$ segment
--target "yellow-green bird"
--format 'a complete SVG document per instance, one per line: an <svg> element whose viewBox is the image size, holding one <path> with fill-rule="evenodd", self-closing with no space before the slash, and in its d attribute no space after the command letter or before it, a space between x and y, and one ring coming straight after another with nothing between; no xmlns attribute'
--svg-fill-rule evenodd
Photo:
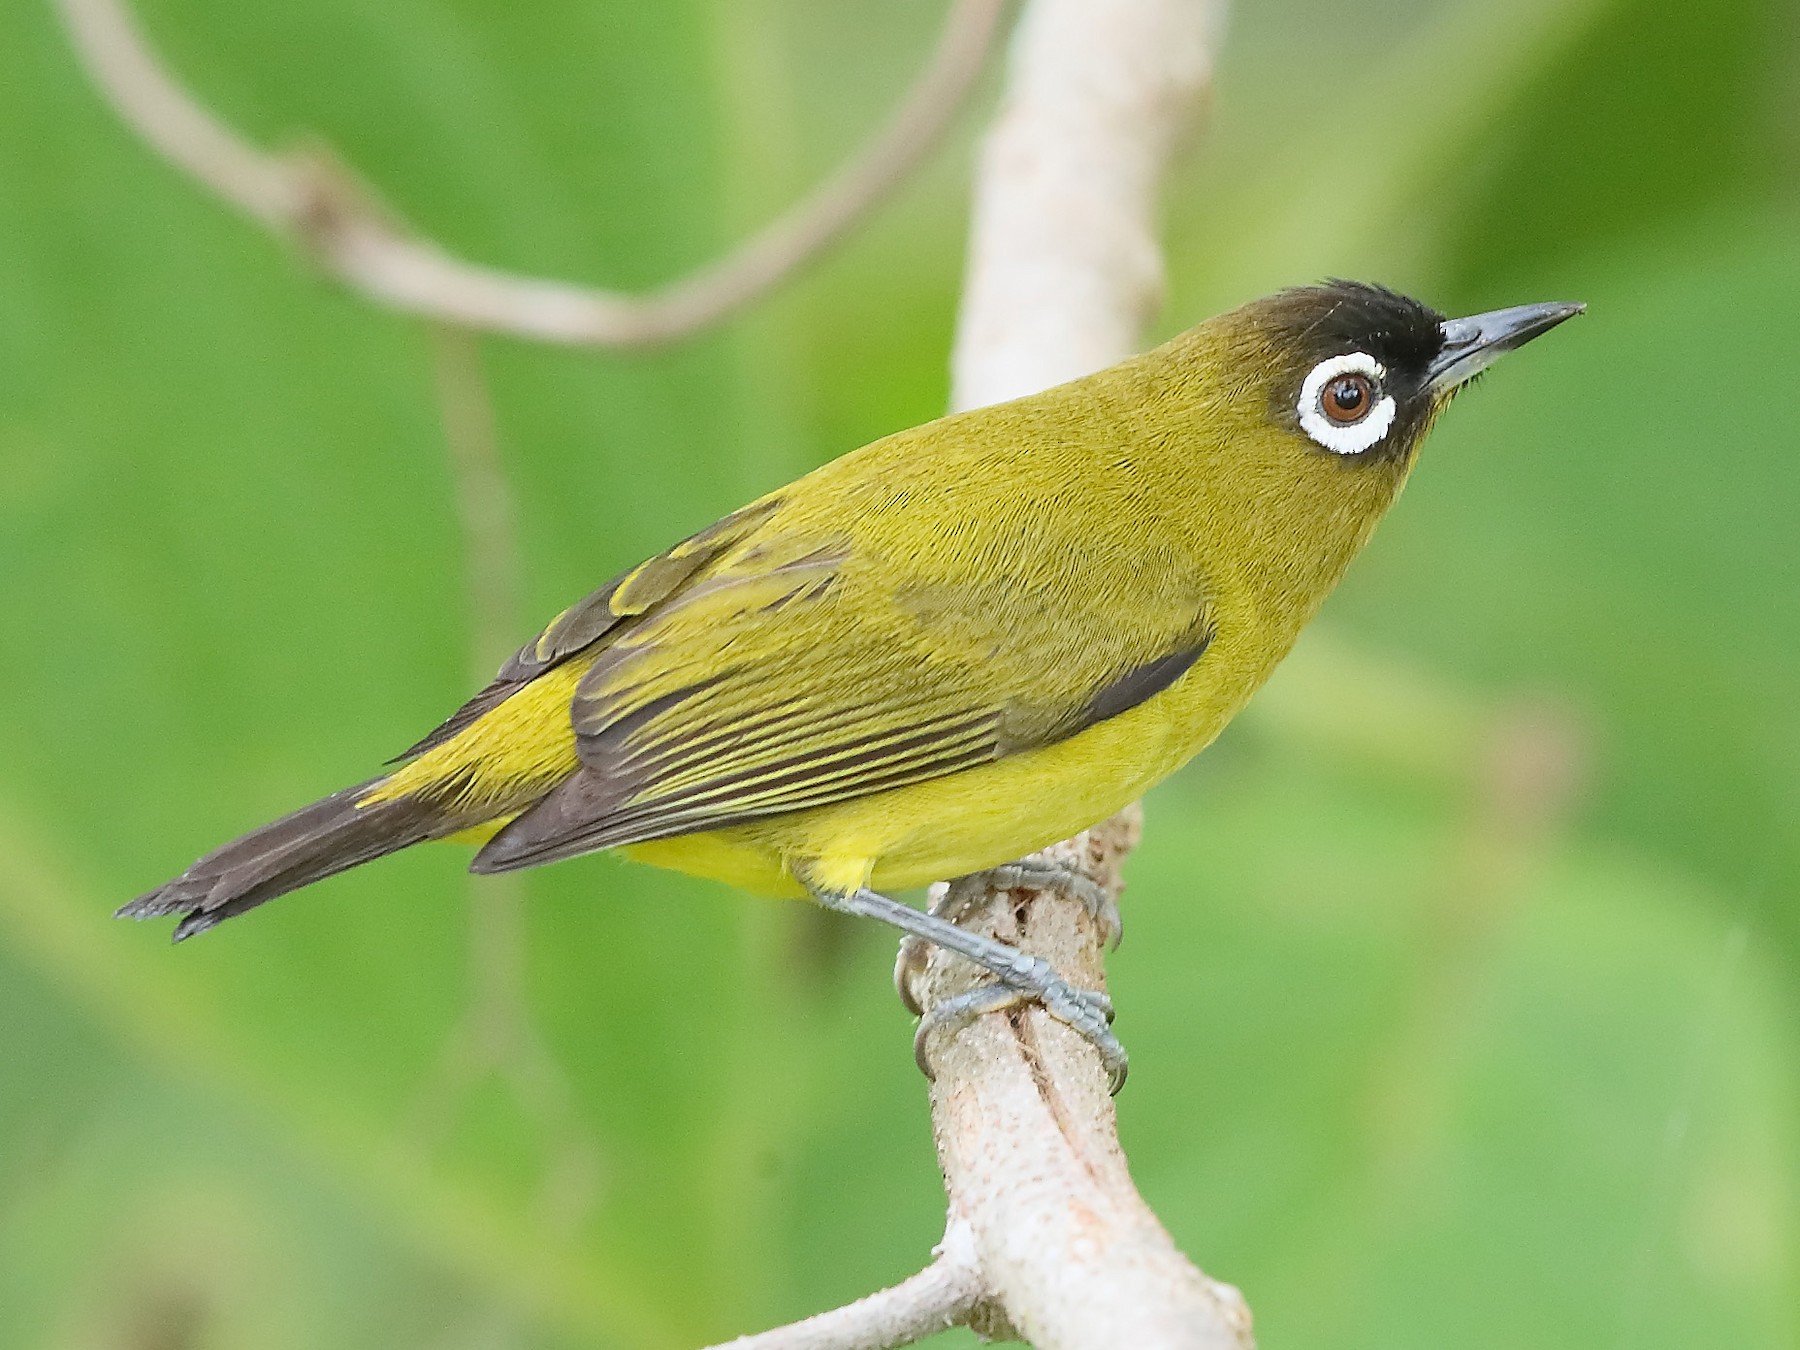
<svg viewBox="0 0 1800 1350"><path fill-rule="evenodd" d="M614 847L642 861L882 919L983 965L1001 981L987 1001L1034 997L1095 1042L1118 1077L1124 1068L1102 995L1071 988L1043 963L878 893L991 869L1082 829L1130 803L1209 744L1282 658L1401 489L1423 436L1456 390L1495 359L1580 311L1579 304L1536 304L1451 320L1387 288L1337 281L1283 292L1206 321L1151 352L1028 398L954 415L872 442L705 528L567 609L504 665L494 681L380 775L231 841L119 911L131 918L180 913L177 941L297 888L426 839L484 840L471 868L496 873Z"/></svg>

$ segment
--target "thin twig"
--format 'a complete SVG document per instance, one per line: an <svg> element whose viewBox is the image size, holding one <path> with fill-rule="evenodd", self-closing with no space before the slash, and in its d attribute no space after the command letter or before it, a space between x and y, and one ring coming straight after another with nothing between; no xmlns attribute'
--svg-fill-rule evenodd
<svg viewBox="0 0 1800 1350"><path fill-rule="evenodd" d="M912 173L945 132L977 81L998 31L1006 0L954 0L931 56L890 118L865 147L812 193L728 255L641 297L555 280L512 274L465 261L397 224L335 159L317 152L276 155L254 146L197 100L157 57L123 0L56 0L76 48L94 81L125 122L177 167L270 229L296 240L325 270L378 304L463 327L567 344L621 347L663 343L701 331L770 290L839 239Z"/></svg>
<svg viewBox="0 0 1800 1350"><path fill-rule="evenodd" d="M470 618L470 679L474 687L483 686L518 643L523 605L523 571L515 496L501 456L497 417L477 335L439 324L431 330L433 378L464 547Z"/></svg>
<svg viewBox="0 0 1800 1350"><path fill-rule="evenodd" d="M773 1330L734 1339L710 1350L889 1350L967 1322L983 1290L967 1225L951 1224L931 1264L903 1282L843 1306Z"/></svg>

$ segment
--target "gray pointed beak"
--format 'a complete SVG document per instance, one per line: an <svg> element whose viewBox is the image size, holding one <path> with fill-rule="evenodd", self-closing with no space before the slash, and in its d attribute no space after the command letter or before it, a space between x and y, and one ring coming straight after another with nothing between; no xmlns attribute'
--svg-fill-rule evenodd
<svg viewBox="0 0 1800 1350"><path fill-rule="evenodd" d="M1447 320L1440 324L1444 346L1427 370L1427 386L1433 394L1443 395L1472 378L1504 354L1519 347L1586 309L1582 303L1550 302L1501 309L1463 318Z"/></svg>

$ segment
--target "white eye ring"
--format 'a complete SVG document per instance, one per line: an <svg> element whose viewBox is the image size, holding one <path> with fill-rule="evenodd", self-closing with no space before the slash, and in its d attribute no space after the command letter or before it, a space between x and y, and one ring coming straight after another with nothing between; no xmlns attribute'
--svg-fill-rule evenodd
<svg viewBox="0 0 1800 1350"><path fill-rule="evenodd" d="M1333 421L1324 414L1321 402L1323 389L1330 380L1347 373L1359 373L1370 377L1378 387L1387 375L1385 368L1367 353L1355 352L1330 358L1316 365L1305 379L1296 407L1301 427L1319 445L1339 455L1361 454L1381 441L1391 428L1396 412L1395 400L1386 394L1357 422L1346 424Z"/></svg>

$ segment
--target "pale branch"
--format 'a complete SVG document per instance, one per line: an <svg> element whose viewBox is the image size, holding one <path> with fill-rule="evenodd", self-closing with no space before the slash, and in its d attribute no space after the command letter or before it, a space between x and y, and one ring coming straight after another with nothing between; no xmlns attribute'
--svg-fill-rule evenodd
<svg viewBox="0 0 1800 1350"><path fill-rule="evenodd" d="M1178 1250L1132 1181L1120 1143L1106 1075L1089 1044L1038 1009L986 1016L958 1034L933 1037L931 1110L952 1223L969 1226L985 1290L974 1325L988 1334L1004 1329L1042 1350L1248 1350L1252 1343L1249 1312L1237 1290L1208 1278ZM1104 987L1100 931L1079 905L1059 897L1023 891L992 894L964 923L1046 959L1078 987ZM1132 809L1039 855L1071 865L1117 892L1120 867L1138 837L1138 813ZM979 982L965 963L935 957L912 991L927 1009Z"/></svg>
<svg viewBox="0 0 1800 1350"><path fill-rule="evenodd" d="M1084 0L1039 0L1023 16L1014 42L1005 102L981 150L967 280L953 364L953 402L963 408L1021 396L1105 366L1135 352L1160 296L1162 272L1157 225L1158 189L1171 153L1205 95L1224 14L1224 0L1119 0L1100 8ZM1209 1279L1178 1250L1130 1180L1100 1059L1090 1046L1038 1008L988 1016L956 1037L936 1037L932 1116L953 1219L970 1224L992 1308L1038 1350L1241 1350L1252 1345L1249 1311L1235 1289ZM1100 933L1075 902L1050 894L998 892L962 921L1044 958L1078 986L1104 987ZM1118 891L1120 866L1138 837L1140 816L1135 808L1044 852ZM969 986L968 966L935 952L913 994L926 1009Z"/></svg>
<svg viewBox="0 0 1800 1350"><path fill-rule="evenodd" d="M666 342L699 332L768 292L839 239L910 175L944 134L976 83L998 31L1007 0L954 0L932 54L889 119L864 147L812 193L725 256L649 293L635 295L563 281L512 274L467 261L399 225L333 157L316 152L272 153L257 147L200 102L161 61L122 0L56 0L74 45L95 83L126 124L174 165L271 230L291 238L327 272L376 303L457 326L564 344L622 348Z"/></svg>
<svg viewBox="0 0 1800 1350"><path fill-rule="evenodd" d="M953 403L963 408L1023 395L1111 363L1134 351L1157 300L1162 275L1156 228L1157 190L1170 153L1208 87L1224 0L1033 0L1020 22L1009 64L1006 100L980 154L968 273L953 370ZM983 1017L960 1031L936 1031L926 1049L932 1064L931 1113L949 1205L946 1232L966 1234L977 1290L963 1320L989 1339L1026 1339L1041 1350L1250 1350L1250 1312L1235 1289L1204 1276L1177 1248L1135 1188L1121 1148L1105 1072L1093 1048L1040 1009L1027 1006ZM958 921L1045 959L1077 986L1104 988L1100 929L1072 899L1022 890L991 893ZM1042 855L1075 867L1117 895L1120 866L1137 839L1140 815L1134 807ZM978 971L936 950L909 980L909 1000L927 1010L979 983ZM865 1350L908 1343L913 1337L782 1340L835 1314L734 1344L766 1350Z"/></svg>
<svg viewBox="0 0 1800 1350"><path fill-rule="evenodd" d="M1192 123L1211 83L1212 57L1223 26L1226 0L1134 0L1097 6L1078 0L1042 0L1028 7L1017 26L1002 107L981 146L964 291L952 364L952 406L965 409L1023 396L1102 368L1135 353L1160 301L1163 276L1158 224L1159 187L1171 152Z"/></svg>

